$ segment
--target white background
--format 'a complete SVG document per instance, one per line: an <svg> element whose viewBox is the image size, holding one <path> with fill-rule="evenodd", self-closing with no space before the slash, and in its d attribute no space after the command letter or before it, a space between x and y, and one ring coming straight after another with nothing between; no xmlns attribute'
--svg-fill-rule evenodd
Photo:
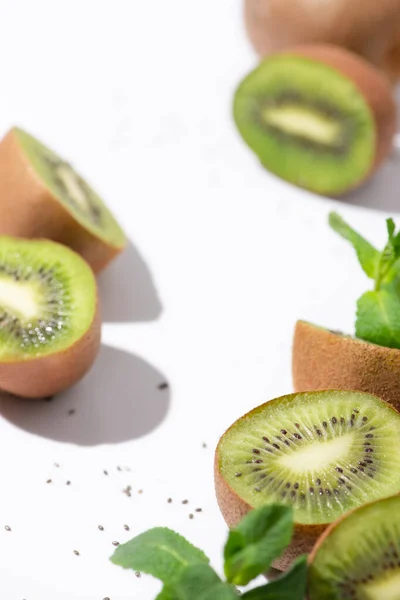
<svg viewBox="0 0 400 600"><path fill-rule="evenodd" d="M377 244L384 244L384 214L398 211L400 192L399 160L394 155L372 183L338 203L297 190L263 171L237 134L231 118L231 98L237 82L256 62L244 35L239 1L135 0L34 0L4 0L0 6L0 129L3 134L13 123L24 127L69 158L100 191L125 228L132 244L99 280L104 316L103 345L97 364L83 382L50 403L0 400L0 597L9 600L129 600L152 600L160 585L147 576L140 578L109 563L113 539L122 542L150 526L167 525L181 532L208 553L217 569L221 568L221 547L227 532L215 502L213 486L213 452L219 436L235 418L260 403L291 390L290 369L292 330L297 317L352 332L356 299L368 286L350 248L327 229L327 212L334 207ZM131 498L121 492L126 485L132 485ZM156 388L164 380L170 384L166 391Z"/></svg>

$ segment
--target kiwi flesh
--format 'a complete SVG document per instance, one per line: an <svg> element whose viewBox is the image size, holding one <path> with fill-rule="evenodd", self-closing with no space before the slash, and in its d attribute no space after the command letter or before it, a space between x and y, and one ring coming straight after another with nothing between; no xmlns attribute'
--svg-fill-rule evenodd
<svg viewBox="0 0 400 600"><path fill-rule="evenodd" d="M400 496L393 496L366 505L356 509L329 527L317 543L309 558L309 585L308 596L309 600L382 600L399 600L400 596Z"/></svg>
<svg viewBox="0 0 400 600"><path fill-rule="evenodd" d="M244 0L245 23L249 39L260 56L266 56L292 45L302 43L329 43L348 49L360 55L385 72L394 81L400 74L399 36L400 32L400 0L381 0L377 2L366 2L362 4L345 0L326 0L322 3L317 0Z"/></svg>
<svg viewBox="0 0 400 600"><path fill-rule="evenodd" d="M0 235L16 236L27 238L48 238L68 246L80 254L91 266L96 273L104 268L126 245L125 234L111 213L98 195L68 162L24 130L14 126L0 143L0 211L2 215L0 222Z"/></svg>
<svg viewBox="0 0 400 600"><path fill-rule="evenodd" d="M296 557L311 550L316 540L328 525L353 508L400 491L400 454L395 451L400 441L400 414L389 405L375 396L359 392L330 390L293 394L273 400L256 408L235 422L220 439L215 456L215 483L217 500L223 516L230 527L235 526L248 511L265 504L278 503L292 506L294 510L295 529L293 539L287 551L273 566L284 571Z"/></svg>
<svg viewBox="0 0 400 600"><path fill-rule="evenodd" d="M34 398L50 396L67 388L80 379L88 370L94 361L100 347L100 318L94 274L87 263L77 254L64 246L48 240L26 240L0 236L0 389L18 396Z"/></svg>
<svg viewBox="0 0 400 600"><path fill-rule="evenodd" d="M257 155L265 167L280 177L299 186L322 194L338 196L359 185L376 169L391 149L396 123L396 110L390 86L384 77L364 60L345 50L328 45L316 46L296 46L267 58L241 82L235 94L233 111L236 124L244 140Z"/></svg>
<svg viewBox="0 0 400 600"><path fill-rule="evenodd" d="M346 390L358 390L376 395L393 405L396 409L400 411L400 350L381 346L326 329L304 321L298 321L295 327L292 352L292 368L293 386L295 391L319 390L331 388Z"/></svg>

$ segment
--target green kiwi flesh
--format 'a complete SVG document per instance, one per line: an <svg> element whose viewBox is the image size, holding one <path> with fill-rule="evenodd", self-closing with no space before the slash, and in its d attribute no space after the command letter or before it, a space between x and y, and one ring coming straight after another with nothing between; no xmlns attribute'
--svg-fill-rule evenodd
<svg viewBox="0 0 400 600"><path fill-rule="evenodd" d="M312 557L309 572L309 600L323 599L328 600L399 600L400 596L400 496L393 496L361 507L351 513L330 529L317 545Z"/></svg>
<svg viewBox="0 0 400 600"><path fill-rule="evenodd" d="M99 196L75 170L71 165L53 151L27 132L19 128L14 128L14 132L23 151L29 160L36 173L43 183L63 206L79 223L93 234L112 246L122 247L126 244L125 234L107 207Z"/></svg>
<svg viewBox="0 0 400 600"><path fill-rule="evenodd" d="M322 193L339 194L355 185L366 177L374 160L376 137L373 115L368 103L352 81L338 71L322 63L305 57L288 54L273 56L263 61L240 85L236 92L234 102L234 118L242 137L258 156L265 167L282 178L302 187Z"/></svg>
<svg viewBox="0 0 400 600"><path fill-rule="evenodd" d="M25 240L0 236L0 362L18 361L47 355L68 348L89 329L93 321L97 305L96 285L91 269L79 255L62 245L46 240Z"/></svg>
<svg viewBox="0 0 400 600"><path fill-rule="evenodd" d="M281 503L293 506L296 524L323 524L332 522L351 509L366 503L400 491L400 414L377 397L363 392L332 391L310 392L288 395L258 407L234 423L222 437L217 450L220 473L230 488L251 507L255 508L268 503Z"/></svg>

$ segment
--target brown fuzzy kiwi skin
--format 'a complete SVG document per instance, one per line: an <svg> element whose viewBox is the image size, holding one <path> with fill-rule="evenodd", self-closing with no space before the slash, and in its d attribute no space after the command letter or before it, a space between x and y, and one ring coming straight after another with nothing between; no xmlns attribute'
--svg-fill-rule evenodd
<svg viewBox="0 0 400 600"><path fill-rule="evenodd" d="M292 367L293 387L296 392L327 389L356 390L376 395L389 403L396 409L400 411L400 350L385 347L343 336L302 321L298 321L295 327L292 354Z"/></svg>
<svg viewBox="0 0 400 600"><path fill-rule="evenodd" d="M393 139L396 129L396 107L391 87L386 78L366 61L353 53L328 44L316 45L301 45L285 50L282 54L297 55L321 62L341 73L352 81L364 98L371 110L375 125L376 137L375 156L369 171L364 179L370 176L376 170L392 149ZM355 182L354 186L358 186L361 182Z"/></svg>
<svg viewBox="0 0 400 600"><path fill-rule="evenodd" d="M0 143L0 235L28 238L47 238L70 247L82 256L89 264L96 273L102 270L125 246L113 247L94 235L81 225L55 197L36 173L18 141L15 131L11 129Z"/></svg>
<svg viewBox="0 0 400 600"><path fill-rule="evenodd" d="M353 1L345 0L327 0L322 3L318 0L244 0L244 20L249 39L257 53L264 57L291 45L307 43L326 43L340 46L356 53L387 73L393 81L400 75L400 0L384 0L364 2L360 0Z"/></svg>

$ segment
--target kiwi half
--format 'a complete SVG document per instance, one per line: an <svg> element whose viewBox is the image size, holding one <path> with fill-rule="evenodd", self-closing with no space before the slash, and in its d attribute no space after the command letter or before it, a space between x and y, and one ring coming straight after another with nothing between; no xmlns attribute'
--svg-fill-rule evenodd
<svg viewBox="0 0 400 600"><path fill-rule="evenodd" d="M330 331L304 321L297 321L295 328L292 355L292 366L293 386L295 391L320 390L331 388L346 390L357 390L374 394L392 404L396 409L400 411L400 350L381 346L335 332Z"/></svg>
<svg viewBox="0 0 400 600"><path fill-rule="evenodd" d="M329 524L353 508L400 491L400 455L396 450L400 441L400 414L389 405L375 396L363 393L332 390L328 391L293 394L279 398L257 407L234 423L220 439L215 456L215 482L218 504L228 525L234 527L250 509L271 503L290 504L294 510L295 529L292 543L282 557L273 566L284 571L295 557L310 551L318 537Z"/></svg>
<svg viewBox="0 0 400 600"><path fill-rule="evenodd" d="M125 235L111 213L97 194L73 168L58 155L28 133L18 128L12 128L0 143L0 210L2 217L0 221L0 234L28 238L48 238L68 246L80 254L91 266L95 272L101 271L126 245Z"/></svg>
<svg viewBox="0 0 400 600"><path fill-rule="evenodd" d="M333 46L297 46L280 54L273 55L266 59L241 83L236 92L234 102L234 117L238 128L244 140L257 155L265 167L287 181L322 194L339 195L357 186L373 172L389 152L395 130L396 111L390 85L382 75L365 61L354 54Z"/></svg>
<svg viewBox="0 0 400 600"><path fill-rule="evenodd" d="M35 398L50 396L65 389L82 377L93 363L99 349L101 329L96 284L92 270L82 258L70 249L49 240L25 240L0 236L0 389L19 396Z"/></svg>
<svg viewBox="0 0 400 600"><path fill-rule="evenodd" d="M317 543L309 558L309 600L399 600L400 596L400 496L393 496L362 506L329 527Z"/></svg>

